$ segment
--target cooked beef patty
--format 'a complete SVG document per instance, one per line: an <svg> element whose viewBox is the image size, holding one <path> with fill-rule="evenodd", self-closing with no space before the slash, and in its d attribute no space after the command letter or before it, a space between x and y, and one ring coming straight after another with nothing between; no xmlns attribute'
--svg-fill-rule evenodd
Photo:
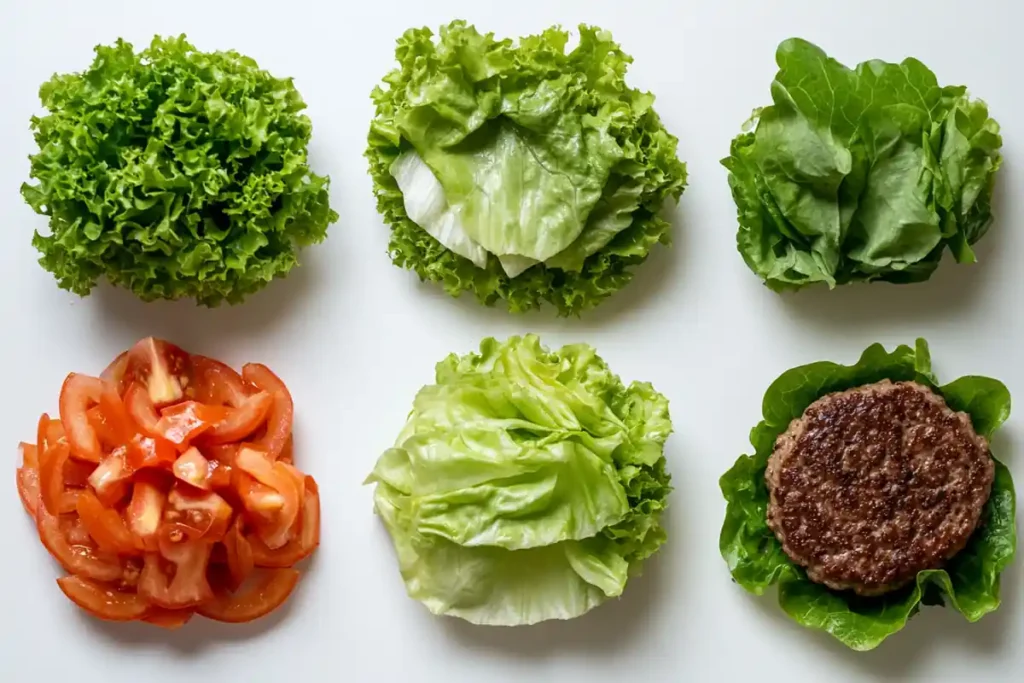
<svg viewBox="0 0 1024 683"><path fill-rule="evenodd" d="M919 571L940 567L965 546L978 523L991 489L995 471L987 441L975 432L968 415L952 411L942 398L924 386L910 382L893 383L887 380L823 397L815 402L778 437L765 474L770 494L767 520L789 558L805 568L810 579L837 590L849 589L866 596L883 594L909 583Z"/></svg>

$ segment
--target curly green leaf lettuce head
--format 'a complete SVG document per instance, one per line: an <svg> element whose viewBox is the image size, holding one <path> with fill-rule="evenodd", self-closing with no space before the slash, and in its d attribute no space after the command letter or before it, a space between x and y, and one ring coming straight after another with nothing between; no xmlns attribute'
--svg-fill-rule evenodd
<svg viewBox="0 0 1024 683"><path fill-rule="evenodd" d="M854 650L869 650L880 644L886 637L902 629L923 604L942 604L946 602L973 623L999 606L1000 575L1013 559L1016 550L1015 495L1010 471L996 460L995 480L979 526L964 549L940 569L919 572L916 582L903 589L878 597L862 597L849 592L838 592L809 580L802 569L791 561L767 523L769 493L764 474L777 437L815 401L824 395L884 380L921 382L941 395L951 409L968 413L977 433L989 439L1010 415L1010 394L1003 384L991 378L967 376L940 387L932 372L927 343L919 339L915 349L902 345L890 353L877 343L866 350L858 362L850 367L824 361L788 370L771 385L763 400L763 421L750 432L755 454L741 456L719 482L728 504L719 547L735 581L752 593L760 595L770 586L777 583L779 604L788 615L803 626L826 631Z"/></svg>
<svg viewBox="0 0 1024 683"><path fill-rule="evenodd" d="M624 386L589 345L571 345L551 353L533 336L483 340L479 353L449 357L436 367L436 383L419 391L411 414L394 447L381 456L366 483L375 483L375 508L391 536L408 593L436 614L455 616L482 625L520 625L579 616L612 597L620 596L628 579L666 540L660 521L670 489L662 448L671 430L667 399L645 382Z"/></svg>
<svg viewBox="0 0 1024 683"><path fill-rule="evenodd" d="M969 99L963 86L940 87L934 74L918 61L910 58L898 65L872 60L850 70L807 41L792 38L779 45L776 59L780 68L771 87L773 104L755 112L756 128L733 139L730 156L723 160L739 214L738 249L749 267L774 290L794 289L821 282L834 285L862 281L917 282L930 278L947 247L959 263L975 261L971 246L985 234L992 219L991 200L994 176L1001 163L999 127L983 102Z"/></svg>
<svg viewBox="0 0 1024 683"><path fill-rule="evenodd" d="M686 182L685 166L676 157L677 139L666 131L652 108L654 97L626 86L624 73L631 60L605 31L581 25L579 46L567 53L568 33L555 28L514 42L481 34L461 20L442 28L438 41L428 29L409 29L398 42L396 55L399 65L372 94L377 113L371 125L367 152L379 210L391 228L389 251L394 263L440 285L454 297L468 290L487 306L503 300L511 311L526 311L549 301L562 315L573 315L596 305L631 280L631 268L644 261L654 244L669 242L669 224L657 215L666 199L678 199Z"/></svg>
<svg viewBox="0 0 1024 683"><path fill-rule="evenodd" d="M311 131L310 120L300 113L306 106L290 80L273 78L252 60L235 52L200 53L182 37L155 40L138 55L126 41L96 48L96 60L84 74L56 75L40 88L40 97L49 114L31 119L39 152L31 157L31 176L37 183L22 185L21 193L36 212L49 216L50 234L33 237L43 267L54 274L62 288L87 296L100 278L129 289L143 300L193 298L205 305L239 301L297 265L297 248L324 240L328 224L339 218L328 204L328 179L312 173L306 162Z"/></svg>

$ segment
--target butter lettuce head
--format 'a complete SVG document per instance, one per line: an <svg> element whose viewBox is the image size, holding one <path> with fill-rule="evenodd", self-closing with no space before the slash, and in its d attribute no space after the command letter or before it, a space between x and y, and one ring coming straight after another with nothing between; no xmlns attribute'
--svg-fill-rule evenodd
<svg viewBox="0 0 1024 683"><path fill-rule="evenodd" d="M626 284L654 245L669 242L669 224L657 215L666 199L678 199L686 181L685 167L676 157L677 139L667 132L652 107L655 98L625 85L625 71L631 60L604 30L581 25L579 45L567 53L568 33L556 28L512 42L481 34L460 20L443 27L437 40L429 29L411 29L397 42L396 55L399 65L372 94L377 113L371 125L367 154L379 210L391 228L389 252L396 265L415 271L422 279L437 282L453 297L468 291L488 306L502 300L513 312L536 308L547 300L566 316L590 308Z"/></svg>
<svg viewBox="0 0 1024 683"><path fill-rule="evenodd" d="M918 382L938 392L953 410L967 412L977 432L989 439L1010 415L1010 393L1000 381L971 375L941 386L933 374L927 344L920 339L914 349L902 345L890 353L878 344L869 347L856 364L847 366L824 361L788 370L770 386L763 400L763 421L750 432L755 454L741 456L719 482L728 504L719 547L736 583L759 596L772 585L777 585L779 604L788 615L803 626L827 632L852 649L868 651L905 626L923 605L950 605L973 623L1000 605L1000 574L1010 564L1016 551L1015 494L1009 470L997 460L993 488L978 527L965 548L940 569L919 572L916 581L905 588L879 597L862 597L850 592L838 592L809 580L802 569L790 560L766 522L769 495L764 474L777 437L814 401L827 394L885 380Z"/></svg>
<svg viewBox="0 0 1024 683"><path fill-rule="evenodd" d="M667 399L644 382L625 386L588 345L571 345L551 353L533 335L501 342L484 339L478 353L449 357L436 366L436 383L422 389L395 446L381 456L367 482L375 484L375 508L391 536L408 593L436 614L455 616L477 624L518 625L575 617L622 593L627 581L666 540L660 521L670 489L662 448L671 430Z"/></svg>
<svg viewBox="0 0 1024 683"><path fill-rule="evenodd" d="M918 282L930 278L947 248L961 264L976 261L971 246L984 236L992 220L991 198L995 174L1001 163L999 125L989 117L985 103L968 98L965 86L940 86L934 74L915 58L896 64L873 60L850 70L807 41L791 38L780 45L776 55L779 70L771 86L772 104L754 112L751 130L733 139L730 156L721 162L729 169L729 181L739 214L738 249L749 267L773 290L786 290L824 282L829 286L861 281Z"/></svg>
<svg viewBox="0 0 1024 683"><path fill-rule="evenodd" d="M312 124L302 111L306 106L290 80L274 78L252 60L235 52L200 53L182 37L155 40L138 54L127 42L97 47L94 63L84 73L55 76L40 87L40 98L48 113L31 121L39 151L30 157L32 184L23 184L21 194L37 213L49 216L49 235L36 233L33 242L41 255L40 264L55 276L61 287L85 297L101 278L128 289L144 300L193 298L202 304L236 303L296 266L299 247L323 241L328 225L339 218L328 204L328 179L312 173L306 162Z"/></svg>

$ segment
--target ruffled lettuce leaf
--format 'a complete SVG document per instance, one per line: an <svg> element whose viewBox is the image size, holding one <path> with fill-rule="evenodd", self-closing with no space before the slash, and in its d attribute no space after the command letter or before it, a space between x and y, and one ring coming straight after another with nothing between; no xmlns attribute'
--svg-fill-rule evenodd
<svg viewBox="0 0 1024 683"><path fill-rule="evenodd" d="M802 569L788 558L766 521L769 496L764 474L777 437L816 400L826 394L884 380L919 382L936 390L952 409L968 413L977 432L989 439L1009 416L1011 400L1007 388L995 379L969 376L940 387L933 373L927 343L919 339L915 349L903 345L888 353L879 343L868 348L856 364L847 366L829 362L814 363L787 371L770 386L763 400L763 420L750 432L754 455L742 455L719 482L728 505L720 537L720 550L736 582L757 596L777 584L779 603L786 613L803 626L823 630L855 650L870 650L901 629L923 604L948 604L973 622L1000 606L999 578L1014 556L1016 545L1014 488L1009 470L997 460L995 482L980 523L967 546L941 569L920 572L912 585L890 594L870 598L833 590L809 580Z"/></svg>
<svg viewBox="0 0 1024 683"><path fill-rule="evenodd" d="M367 482L375 484L375 508L392 537L407 592L435 613L456 616L479 624L516 625L578 616L622 592L628 579L666 540L660 520L670 489L662 448L671 430L667 400L646 383L624 386L588 345L573 345L550 353L534 335L505 341L484 340L477 355L451 356L437 366L436 383L420 390L409 418L394 447L381 456Z"/></svg>
<svg viewBox="0 0 1024 683"><path fill-rule="evenodd" d="M776 290L797 288L820 282L833 286L850 282L880 280L901 283L925 280L935 270L947 246L959 262L974 262L971 246L985 234L991 221L991 196L995 174L1001 163L999 127L983 102L969 99L963 86L939 87L935 75L916 59L891 64L876 60L848 69L805 40L791 39L780 44L776 57L780 68L771 87L773 104L755 112L751 124L757 127L733 140L729 157L723 160L739 214L738 248L748 266Z"/></svg>
<svg viewBox="0 0 1024 683"><path fill-rule="evenodd" d="M398 68L383 79L387 87L373 90L376 115L371 127L367 152L379 210L392 229L389 251L395 264L415 271L423 279L438 282L453 296L469 290L488 306L504 299L511 311L525 311L550 301L562 315L574 315L597 304L632 279L631 267L644 261L654 244L669 242L669 224L657 215L667 198L678 199L686 182L685 166L676 158L677 139L666 132L652 106L653 96L627 87L624 78L630 59L605 31L581 25L579 46L566 54L567 33L554 28L512 44L457 21L443 28L437 41L428 29L410 29L397 43ZM394 162L410 150L418 154L434 173L469 240L491 254L486 268L479 268L439 242L408 216L402 192L391 172Z"/></svg>
<svg viewBox="0 0 1024 683"><path fill-rule="evenodd" d="M304 102L290 80L274 78L252 60L235 52L200 53L182 37L155 40L137 55L127 42L97 47L95 61L84 74L56 75L40 88L40 97L49 114L31 119L39 152L31 157L31 176L38 182L21 186L22 195L37 213L49 216L50 235L36 234L32 243L41 253L40 265L55 275L60 287L85 296L101 278L130 290L144 300L194 298L201 304L236 303L297 265L299 247L323 241L328 225L339 218L328 204L328 179L312 173L306 161L311 129Z"/></svg>

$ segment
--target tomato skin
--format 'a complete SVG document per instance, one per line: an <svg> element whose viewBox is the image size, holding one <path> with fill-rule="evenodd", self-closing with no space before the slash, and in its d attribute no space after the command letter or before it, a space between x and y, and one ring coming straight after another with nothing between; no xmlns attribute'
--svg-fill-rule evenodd
<svg viewBox="0 0 1024 683"><path fill-rule="evenodd" d="M156 430L159 435L178 446L180 450L187 450L189 444L193 439L215 427L219 423L223 422L229 415L229 410L219 406L207 405L193 401L185 401L163 409L159 420L156 425Z"/></svg>
<svg viewBox="0 0 1024 683"><path fill-rule="evenodd" d="M37 527L41 541L54 558L69 572L85 578L108 582L119 581L122 577L123 571L119 563L98 556L87 546L71 546L65 537L58 518L50 514L42 504L37 509Z"/></svg>
<svg viewBox="0 0 1024 683"><path fill-rule="evenodd" d="M145 388L137 383L132 383L128 388L124 396L124 404L129 415L136 426L145 434L151 436L160 436L157 426L160 417Z"/></svg>
<svg viewBox="0 0 1024 683"><path fill-rule="evenodd" d="M150 337L140 341L128 351L127 363L124 377L125 381L138 383L144 387L152 404L158 408L184 399L185 389L191 384L192 370L191 359L188 354L178 347L165 341Z"/></svg>
<svg viewBox="0 0 1024 683"><path fill-rule="evenodd" d="M92 492L85 490L77 499L77 513L89 534L101 550L122 555L136 555L141 554L138 549L134 538L124 521L116 510L104 506Z"/></svg>
<svg viewBox="0 0 1024 683"><path fill-rule="evenodd" d="M124 351L117 356L100 374L100 379L113 385L116 389L119 396L123 396L127 387L125 380L125 372L127 368L128 356L128 352Z"/></svg>
<svg viewBox="0 0 1024 683"><path fill-rule="evenodd" d="M17 484L18 490L23 506L28 514L35 520L37 517L37 509L40 497L40 490L38 473L37 469L23 466L17 470Z"/></svg>
<svg viewBox="0 0 1024 683"><path fill-rule="evenodd" d="M234 370L225 364L210 358L198 355L192 355L191 359L195 374L195 399L203 403L220 406L224 405L237 408L243 405L248 397L249 393L241 376Z"/></svg>
<svg viewBox="0 0 1024 683"><path fill-rule="evenodd" d="M58 515L61 511L61 500L65 489L63 473L64 467L70 455L70 446L58 443L40 455L39 480L42 504L43 503L51 515Z"/></svg>
<svg viewBox="0 0 1024 683"><path fill-rule="evenodd" d="M258 389L269 393L273 396L274 402L267 418L267 432L255 445L264 448L272 460L276 460L280 455L292 432L294 405L289 391L283 381L264 365L251 363L243 366L242 377Z"/></svg>
<svg viewBox="0 0 1024 683"><path fill-rule="evenodd" d="M248 579L255 567L252 545L242 532L242 518L238 517L223 541L226 551L227 561L231 582L231 589L236 590Z"/></svg>
<svg viewBox="0 0 1024 683"><path fill-rule="evenodd" d="M284 546L272 551L257 535L249 540L254 564L259 567L282 568L290 567L307 558L318 548L320 541L320 501L318 487L314 479L308 475L305 479L305 494L301 516L296 535Z"/></svg>
<svg viewBox="0 0 1024 683"><path fill-rule="evenodd" d="M37 452L42 453L63 440L66 444L67 440L61 421L52 419L45 413L40 416L37 427Z"/></svg>
<svg viewBox="0 0 1024 683"><path fill-rule="evenodd" d="M261 570L262 575L258 583L241 593L231 594L224 592L218 592L213 599L201 605L197 610L200 615L213 620L230 623L244 623L265 616L285 603L296 587L299 577L299 572L293 569Z"/></svg>
<svg viewBox="0 0 1024 683"><path fill-rule="evenodd" d="M118 591L91 580L76 576L67 576L56 580L61 590L74 603L97 618L110 621L132 621L143 617L149 608L145 600L137 594Z"/></svg>
<svg viewBox="0 0 1024 683"><path fill-rule="evenodd" d="M202 443L213 445L241 441L255 432L266 422L269 413L275 401L273 396L269 392L261 391L247 398L240 406L231 409L223 419L213 426L202 438Z"/></svg>

